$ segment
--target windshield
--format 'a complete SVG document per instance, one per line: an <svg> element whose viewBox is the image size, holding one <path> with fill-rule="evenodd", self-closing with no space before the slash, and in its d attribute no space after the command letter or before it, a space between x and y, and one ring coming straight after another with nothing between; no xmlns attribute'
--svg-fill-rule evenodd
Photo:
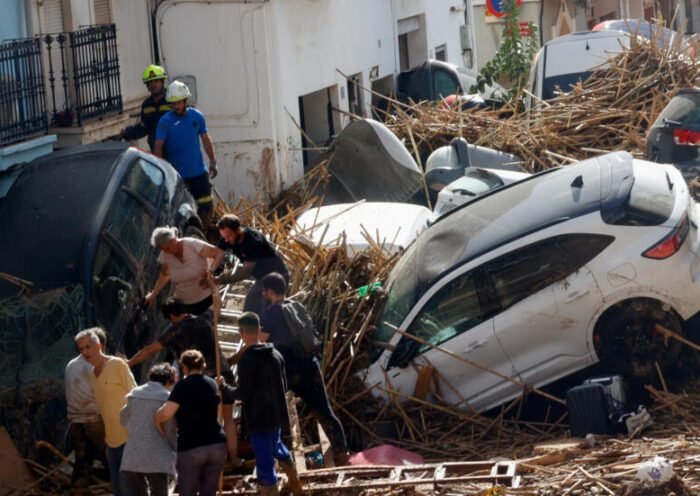
<svg viewBox="0 0 700 496"><path fill-rule="evenodd" d="M395 332L383 323L388 322L398 328L416 301L418 282L418 270L419 257L410 255L416 247L415 242L399 260L391 273L391 280L390 285L387 289L388 297L381 312L377 328L372 335L373 344L389 343ZM385 349L381 346L371 346L369 352L370 362L376 361Z"/></svg>
<svg viewBox="0 0 700 496"><path fill-rule="evenodd" d="M672 121L681 125L696 124L700 124L700 93L694 92L690 93L681 93L673 98L659 116L652 126L653 128L664 127L670 122L667 121Z"/></svg>
<svg viewBox="0 0 700 496"><path fill-rule="evenodd" d="M565 74L548 77L543 80L542 99L547 100L555 98L559 93L563 92L565 93L571 91L571 87L576 85L586 80L591 75L591 71L582 71L584 72Z"/></svg>
<svg viewBox="0 0 700 496"><path fill-rule="evenodd" d="M505 183L496 175L483 170L476 169L465 173L465 177L460 181L455 189L464 189L469 195L478 195L484 193L501 186Z"/></svg>

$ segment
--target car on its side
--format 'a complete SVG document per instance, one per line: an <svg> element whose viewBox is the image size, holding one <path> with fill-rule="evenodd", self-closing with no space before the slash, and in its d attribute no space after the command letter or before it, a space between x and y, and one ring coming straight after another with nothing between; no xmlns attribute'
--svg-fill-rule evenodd
<svg viewBox="0 0 700 496"><path fill-rule="evenodd" d="M106 328L110 353L120 352L130 355L153 338L166 323L156 308L144 310L140 304L158 275L157 250L150 245L150 235L155 227L163 225L177 226L183 234L198 234L202 225L196 213L196 205L180 177L170 164L150 154L119 143L100 143L61 150L0 172L0 338L0 425L4 425L23 452L31 452L34 440L43 439L60 445L64 434L65 408L63 389L63 371L67 362L78 353L72 338L82 329L98 325Z"/></svg>
<svg viewBox="0 0 700 496"><path fill-rule="evenodd" d="M692 179L700 175L700 88L688 88L680 91L671 99L650 128L646 139L645 158L654 162L669 163L680 169L686 179Z"/></svg>
<svg viewBox="0 0 700 496"><path fill-rule="evenodd" d="M664 369L678 363L682 345L655 332L656 324L683 335L690 319L700 311L700 243L698 232L698 210L678 169L635 159L627 152L616 152L560 168L549 170L479 196L471 202L448 213L422 233L397 262L386 283L387 297L371 342L369 367L360 373L367 385L388 396L387 389L413 395L421 368L429 363L439 372L441 397L452 404L486 410L522 394L520 387L503 377L511 377L538 388L600 362L603 367L628 377L649 377L656 373L655 361ZM488 369L471 366L433 347L441 348ZM424 345L393 331L392 325L428 343Z"/></svg>

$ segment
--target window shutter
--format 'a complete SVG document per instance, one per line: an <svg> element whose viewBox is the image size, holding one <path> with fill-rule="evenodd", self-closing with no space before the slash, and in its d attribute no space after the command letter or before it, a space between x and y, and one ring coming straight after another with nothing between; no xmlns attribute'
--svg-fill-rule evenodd
<svg viewBox="0 0 700 496"><path fill-rule="evenodd" d="M110 0L93 0L94 24L111 24L112 20L110 4Z"/></svg>
<svg viewBox="0 0 700 496"><path fill-rule="evenodd" d="M42 33L58 33L64 31L63 18L62 0L44 0L42 7L42 14L41 18L42 20L41 27Z"/></svg>

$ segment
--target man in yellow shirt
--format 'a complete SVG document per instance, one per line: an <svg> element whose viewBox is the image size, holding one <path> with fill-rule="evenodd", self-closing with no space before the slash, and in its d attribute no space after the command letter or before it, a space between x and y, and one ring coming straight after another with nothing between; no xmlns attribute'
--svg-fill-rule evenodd
<svg viewBox="0 0 700 496"><path fill-rule="evenodd" d="M126 362L119 358L104 354L101 343L94 329L90 328L80 332L74 337L79 351L83 358L93 366L93 380L92 385L95 397L104 423L107 458L111 479L112 491L115 496L128 496L130 492L128 479L120 473L121 458L127 438L127 431L120 421L120 411L126 403L126 396L137 384Z"/></svg>

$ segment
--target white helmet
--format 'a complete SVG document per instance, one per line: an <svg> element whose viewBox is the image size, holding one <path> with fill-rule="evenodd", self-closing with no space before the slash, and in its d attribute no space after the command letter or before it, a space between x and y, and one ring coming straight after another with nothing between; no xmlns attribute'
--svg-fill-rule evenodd
<svg viewBox="0 0 700 496"><path fill-rule="evenodd" d="M166 102L172 103L183 100L189 98L191 94L186 84L182 82L178 81L174 81L167 87L166 98Z"/></svg>

